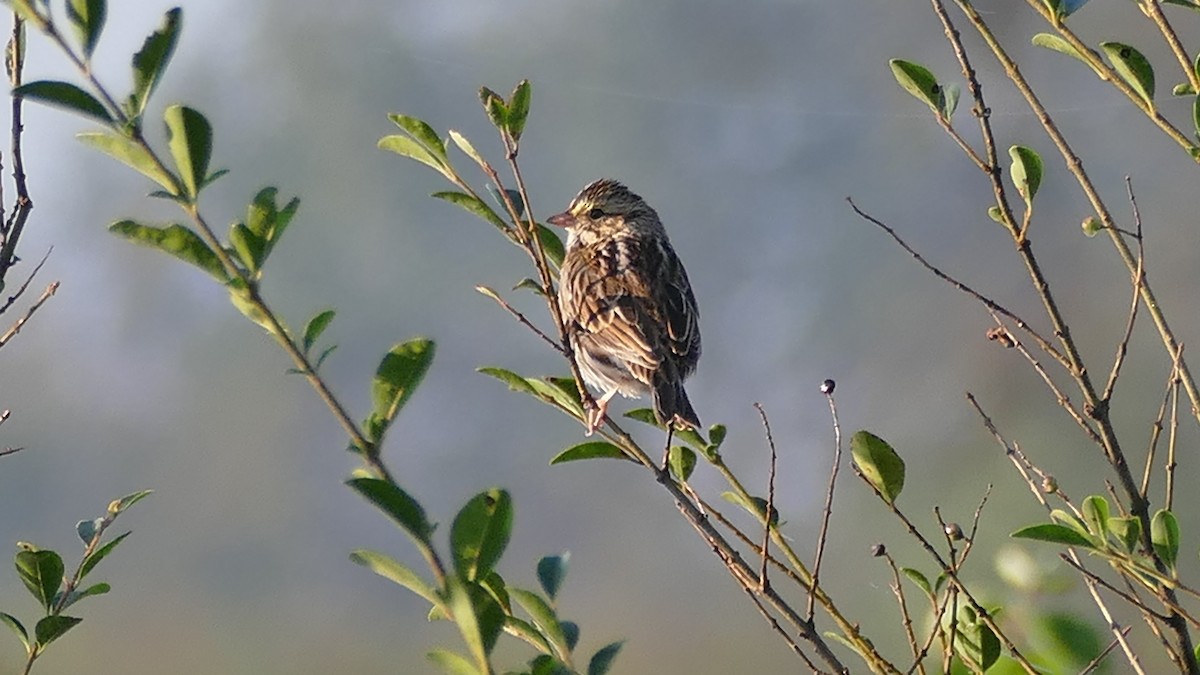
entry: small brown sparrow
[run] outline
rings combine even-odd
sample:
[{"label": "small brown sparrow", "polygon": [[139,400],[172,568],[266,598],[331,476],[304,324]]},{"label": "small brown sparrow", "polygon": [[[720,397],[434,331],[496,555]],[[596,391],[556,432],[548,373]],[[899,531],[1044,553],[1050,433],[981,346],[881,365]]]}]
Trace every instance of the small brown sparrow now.
[{"label": "small brown sparrow", "polygon": [[560,274],[559,299],[564,321],[577,364],[586,383],[602,391],[597,410],[588,411],[588,434],[602,424],[610,400],[616,393],[635,398],[651,393],[655,415],[660,424],[697,429],[700,423],[682,383],[695,370],[701,351],[697,304],[683,266],[672,247],[657,213],[642,198],[617,181],[602,179],[585,186],[564,212],[548,218],[549,223],[567,229],[568,239]]}]

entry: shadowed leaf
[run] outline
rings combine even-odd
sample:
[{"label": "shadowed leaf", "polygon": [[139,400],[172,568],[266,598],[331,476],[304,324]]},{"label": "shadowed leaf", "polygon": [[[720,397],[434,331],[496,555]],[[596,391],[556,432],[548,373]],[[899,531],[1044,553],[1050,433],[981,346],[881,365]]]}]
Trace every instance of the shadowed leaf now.
[{"label": "shadowed leaf", "polygon": [[147,226],[130,220],[123,220],[110,226],[109,231],[137,244],[158,249],[198,267],[208,273],[221,283],[225,283],[229,280],[224,269],[216,255],[195,232],[179,224],[162,227]]},{"label": "shadowed leaf", "polygon": [[13,90],[12,95],[58,107],[107,123],[114,121],[108,111],[94,96],[75,85],[66,82],[42,80],[28,83]]}]

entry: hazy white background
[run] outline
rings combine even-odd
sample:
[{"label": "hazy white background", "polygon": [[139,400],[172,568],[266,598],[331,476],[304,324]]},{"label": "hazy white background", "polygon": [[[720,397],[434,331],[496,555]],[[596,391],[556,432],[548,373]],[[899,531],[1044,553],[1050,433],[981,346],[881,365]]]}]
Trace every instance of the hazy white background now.
[{"label": "hazy white background", "polygon": [[[462,131],[499,160],[474,92],[482,84],[505,93],[522,77],[533,81],[534,103],[521,158],[539,217],[560,209],[583,183],[601,176],[621,178],[658,208],[688,269],[701,305],[705,355],[688,389],[703,421],[728,423],[727,457],[749,479],[765,485],[765,445],[752,401],[767,407],[780,448],[778,505],[801,552],[812,548],[833,443],[820,380],[835,377],[845,431],[866,427],[892,441],[909,461],[904,506],[926,526],[933,504],[965,522],[989,482],[997,484],[982,532],[994,540],[1042,516],[961,398],[973,390],[1005,430],[1078,496],[1100,463],[1016,355],[985,341],[987,313],[924,272],[845,204],[846,195],[894,226],[938,263],[1027,316],[1041,318],[1011,245],[985,214],[990,189],[918,104],[893,83],[886,60],[897,56],[926,63],[945,79],[958,78],[954,59],[926,2],[833,2],[358,2],[185,0],[183,37],[152,109],[183,101],[204,111],[216,128],[214,166],[231,168],[202,205],[211,223],[241,219],[249,197],[266,184],[303,199],[299,215],[268,267],[267,297],[296,325],[328,305],[340,313],[326,336],[341,345],[323,370],[359,416],[368,409],[369,375],[390,344],[418,333],[438,340],[438,360],[391,436],[388,462],[446,530],[458,505],[495,483],[513,491],[518,519],[502,572],[510,581],[533,586],[536,558],[568,549],[573,554],[561,612],[582,626],[582,653],[627,637],[615,673],[795,672],[797,664],[645,472],[605,461],[549,468],[547,459],[582,438],[579,426],[473,372],[478,365],[500,365],[532,375],[563,369],[543,345],[472,289],[477,283],[505,289],[527,274],[522,256],[486,225],[427,194],[447,187],[430,170],[374,148],[394,110]],[[134,533],[98,572],[115,590],[79,606],[85,622],[38,664],[40,673],[429,673],[425,650],[460,643],[453,626],[426,623],[424,602],[347,561],[350,549],[371,546],[418,564],[402,534],[340,484],[354,465],[338,427],[264,334],[236,313],[206,275],[105,233],[116,218],[175,219],[169,204],[145,199],[148,181],[71,140],[87,122],[29,105],[25,155],[36,206],[20,250],[28,261],[55,247],[38,286],[61,279],[61,291],[0,356],[0,407],[14,410],[0,443],[27,449],[0,462],[0,543],[27,540],[75,554],[74,521],[100,514],[110,499],[146,487],[157,491],[122,520]],[[1194,310],[1197,266],[1195,166],[1077,62],[1026,46],[1038,27],[1020,2],[977,2],[1020,58],[1116,212],[1126,213],[1121,176],[1133,174],[1146,221],[1152,280],[1184,343],[1200,333]],[[1128,280],[1106,240],[1079,234],[1087,204],[989,56],[975,48],[1002,144],[1023,143],[1041,150],[1048,166],[1032,241],[1096,371],[1105,373],[1126,313]],[[827,587],[881,644],[896,637],[886,568],[867,554],[871,543],[885,541],[905,565],[932,569],[848,472],[835,508]],[[1129,448],[1142,449],[1168,367],[1148,330],[1139,330],[1117,417]],[[128,60],[171,3],[113,1],[97,70],[117,92],[129,85]],[[1143,48],[1160,67],[1160,91],[1178,79],[1132,5],[1097,1],[1072,22],[1094,41],[1118,36]],[[0,609],[32,618],[34,605],[12,572],[0,574]],[[77,78],[34,36],[28,77]],[[1004,598],[984,546],[969,573]],[[0,635],[0,672],[19,663],[17,641]],[[1189,104],[1163,95],[1161,108],[1187,129]],[[713,497],[722,487],[702,466],[695,484]],[[965,101],[957,120],[975,140]],[[1194,19],[1178,12],[1187,41]],[[546,324],[535,301],[517,298]]]}]

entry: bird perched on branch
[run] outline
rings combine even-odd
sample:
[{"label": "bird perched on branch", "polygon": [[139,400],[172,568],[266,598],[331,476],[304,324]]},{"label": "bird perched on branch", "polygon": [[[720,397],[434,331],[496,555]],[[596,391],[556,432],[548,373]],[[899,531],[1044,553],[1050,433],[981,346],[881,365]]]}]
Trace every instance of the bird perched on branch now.
[{"label": "bird perched on branch", "polygon": [[559,300],[567,332],[580,372],[587,384],[602,391],[597,410],[588,410],[588,434],[602,425],[610,399],[616,394],[636,398],[650,392],[658,423],[679,428],[698,428],[700,423],[682,383],[695,370],[701,351],[697,304],[685,270],[674,250],[657,213],[642,198],[617,181],[602,179],[585,186],[564,212],[548,218],[549,223],[567,229],[568,239],[560,275]]}]

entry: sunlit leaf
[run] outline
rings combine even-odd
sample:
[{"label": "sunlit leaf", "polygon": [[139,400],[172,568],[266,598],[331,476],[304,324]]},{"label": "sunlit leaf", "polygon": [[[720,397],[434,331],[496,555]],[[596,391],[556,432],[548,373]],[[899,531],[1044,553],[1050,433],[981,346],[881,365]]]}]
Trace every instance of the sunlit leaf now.
[{"label": "sunlit leaf", "polygon": [[0,611],[0,621],[8,625],[28,652],[29,647],[28,633],[21,622],[16,617]]},{"label": "sunlit leaf", "polygon": [[93,54],[106,20],[106,0],[69,0],[66,4],[67,16],[78,38],[85,60],[89,60]]},{"label": "sunlit leaf", "polygon": [[492,208],[477,198],[461,192],[451,191],[443,191],[432,194],[433,197],[458,205],[462,208],[490,223],[505,233],[509,230],[509,225],[498,216]]},{"label": "sunlit leaf", "polygon": [[1100,45],[1113,68],[1138,94],[1150,107],[1154,108],[1155,79],[1153,69],[1148,59],[1133,47],[1119,42],[1104,42]]},{"label": "sunlit leaf", "polygon": [[945,97],[943,89],[938,83],[937,78],[925,67],[915,63],[899,59],[891,59],[889,63],[894,77],[900,86],[916,98],[924,102],[938,115],[942,115],[945,108]]},{"label": "sunlit leaf", "polygon": [[39,550],[35,551],[23,550],[16,553],[15,562],[19,577],[29,591],[40,604],[49,612],[59,588],[63,582],[64,566],[62,559],[56,552],[49,550]]},{"label": "sunlit leaf", "polygon": [[176,178],[160,165],[146,149],[129,138],[110,132],[84,132],[76,136],[81,142],[105,153],[139,172],[165,189],[168,194],[175,195],[180,191]]},{"label": "sunlit leaf", "polygon": [[396,113],[392,113],[387,116],[391,121],[404,130],[415,140],[427,149],[436,157],[444,162],[447,158],[446,147],[445,143],[431,126],[422,120],[414,117]]},{"label": "sunlit leaf", "polygon": [[435,353],[435,346],[433,341],[426,338],[415,338],[394,346],[382,359],[376,371],[372,386],[373,413],[383,422],[385,427],[389,425],[423,379],[431,364]]},{"label": "sunlit leaf", "polygon": [[216,255],[196,233],[180,224],[175,224],[165,227],[159,227],[144,225],[131,220],[122,220],[110,226],[109,231],[135,243],[160,250],[200,268],[222,283],[228,282],[228,276]]},{"label": "sunlit leaf", "polygon": [[466,658],[459,654],[445,649],[438,648],[431,651],[427,654],[428,660],[435,665],[444,673],[448,675],[479,675],[479,670]]},{"label": "sunlit leaf", "polygon": [[413,570],[385,554],[370,550],[360,549],[351,553],[350,558],[355,563],[367,568],[384,578],[403,586],[434,605],[440,604],[441,600],[432,587]]},{"label": "sunlit leaf", "polygon": [[1156,554],[1168,568],[1174,570],[1180,546],[1180,529],[1176,518],[1171,511],[1161,509],[1155,513],[1151,521],[1151,540]]},{"label": "sunlit leaf", "polygon": [[903,460],[886,441],[864,430],[860,430],[853,435],[850,442],[854,462],[864,476],[888,503],[893,503],[903,489],[905,480],[905,465]]},{"label": "sunlit leaf", "polygon": [[1045,523],[1022,528],[1010,534],[1010,537],[1036,540],[1072,546],[1094,548],[1093,542],[1073,529],[1066,526],[1054,523]]},{"label": "sunlit leaf", "polygon": [[151,95],[157,86],[174,52],[182,20],[182,12],[180,8],[174,8],[166,12],[162,25],[146,39],[141,49],[133,56],[133,91],[128,101],[127,113],[135,119],[141,116]]},{"label": "sunlit leaf", "polygon": [[303,334],[303,347],[306,355],[335,317],[336,313],[333,309],[328,309],[320,312],[313,316],[306,324]]},{"label": "sunlit leaf", "polygon": [[509,100],[509,108],[506,121],[507,128],[514,141],[520,141],[530,109],[531,99],[531,86],[528,80],[522,80],[514,89]]},{"label": "sunlit leaf", "polygon": [[588,441],[567,448],[550,460],[551,465],[580,460],[601,458],[624,459],[630,459],[620,448],[606,441]]},{"label": "sunlit leaf", "polygon": [[1010,170],[1011,179],[1018,191],[1028,204],[1032,202],[1040,186],[1043,174],[1043,163],[1038,153],[1030,148],[1018,145],[1010,146],[1009,152],[1012,162]]},{"label": "sunlit leaf", "polygon": [[570,652],[567,639],[560,622],[554,611],[540,596],[533,592],[513,587],[510,591],[514,600],[529,615],[533,622],[553,646],[557,655],[561,658],[568,656]]},{"label": "sunlit leaf", "polygon": [[493,488],[475,496],[460,510],[452,524],[450,538],[455,568],[461,578],[470,581],[480,580],[490,572],[501,557],[510,539],[513,520],[513,506],[508,491]]},{"label": "sunlit leaf", "polygon": [[189,107],[174,104],[166,109],[164,117],[168,133],[168,146],[175,162],[178,173],[183,182],[187,195],[194,200],[207,175],[212,147],[212,132],[211,125],[201,113]]}]

